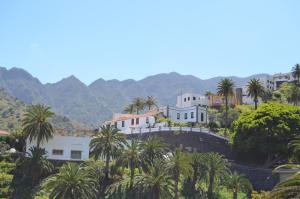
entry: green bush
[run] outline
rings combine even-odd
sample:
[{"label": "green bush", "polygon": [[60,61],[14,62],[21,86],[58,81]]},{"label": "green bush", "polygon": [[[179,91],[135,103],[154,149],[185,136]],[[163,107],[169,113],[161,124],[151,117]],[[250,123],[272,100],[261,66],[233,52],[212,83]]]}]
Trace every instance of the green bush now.
[{"label": "green bush", "polygon": [[0,198],[4,198],[9,196],[10,193],[9,188],[10,185],[12,181],[13,177],[13,175],[8,174],[4,173],[0,173]]},{"label": "green bush", "polygon": [[273,102],[271,103],[262,104],[257,110],[248,111],[240,116],[233,124],[233,129],[235,134],[233,138],[233,145],[236,152],[242,157],[247,157],[252,156],[255,161],[259,160],[263,163],[271,162],[276,159],[286,159],[288,156],[288,152],[287,145],[291,139],[300,134],[300,108],[298,107]]},{"label": "green bush", "polygon": [[0,173],[8,173],[12,172],[15,168],[16,167],[15,163],[1,162],[0,163]]}]

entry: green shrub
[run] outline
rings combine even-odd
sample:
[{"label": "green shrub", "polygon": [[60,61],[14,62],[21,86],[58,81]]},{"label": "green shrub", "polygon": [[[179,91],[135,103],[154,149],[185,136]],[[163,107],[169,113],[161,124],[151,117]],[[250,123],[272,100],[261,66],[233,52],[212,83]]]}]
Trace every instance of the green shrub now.
[{"label": "green shrub", "polygon": [[0,163],[0,173],[8,173],[12,172],[15,168],[16,167],[15,163],[1,162]]},{"label": "green shrub", "polygon": [[10,193],[9,188],[13,178],[13,175],[8,174],[4,173],[0,173],[0,198],[3,198],[8,197]]}]

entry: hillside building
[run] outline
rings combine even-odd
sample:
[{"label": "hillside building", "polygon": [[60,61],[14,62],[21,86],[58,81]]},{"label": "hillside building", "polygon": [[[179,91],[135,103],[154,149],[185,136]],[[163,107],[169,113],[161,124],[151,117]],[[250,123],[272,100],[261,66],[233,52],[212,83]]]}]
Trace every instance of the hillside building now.
[{"label": "hillside building", "polygon": [[112,120],[104,122],[103,126],[104,125],[114,125],[116,128],[125,133],[131,133],[133,130],[138,129],[151,128],[156,126],[156,120],[157,116],[160,116],[171,119],[174,122],[190,123],[194,123],[207,124],[208,122],[207,107],[208,101],[206,97],[199,95],[191,93],[186,93],[181,95],[177,96],[176,106],[166,106],[158,108],[153,109],[143,114],[128,114],[114,113]]},{"label": "hillside building", "polygon": [[286,82],[291,82],[295,81],[294,77],[293,77],[292,73],[278,73],[273,75],[274,88],[275,90],[279,89],[280,85]]},{"label": "hillside building", "polygon": [[[40,147],[45,149],[47,154],[46,155],[47,159],[51,160],[72,161],[84,161],[89,159],[89,146],[91,139],[91,133],[78,135],[74,134],[71,135],[65,134],[58,130],[55,134],[52,139],[48,140],[48,142],[41,143]],[[26,141],[26,151],[29,155],[30,153],[29,149],[37,145],[35,140],[34,139],[31,143],[28,138]]]}]

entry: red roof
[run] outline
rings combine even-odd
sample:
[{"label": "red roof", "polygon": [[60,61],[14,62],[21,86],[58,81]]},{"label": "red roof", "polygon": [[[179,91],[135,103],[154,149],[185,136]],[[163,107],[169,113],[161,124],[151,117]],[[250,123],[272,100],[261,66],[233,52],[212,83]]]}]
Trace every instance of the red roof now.
[{"label": "red roof", "polygon": [[9,135],[9,132],[2,130],[0,130],[0,136],[5,136]]}]

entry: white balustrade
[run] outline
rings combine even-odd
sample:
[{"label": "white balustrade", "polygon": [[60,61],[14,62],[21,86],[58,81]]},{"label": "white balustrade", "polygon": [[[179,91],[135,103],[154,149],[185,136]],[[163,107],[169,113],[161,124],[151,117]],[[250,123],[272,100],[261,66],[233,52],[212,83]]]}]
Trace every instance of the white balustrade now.
[{"label": "white balustrade", "polygon": [[156,127],[154,128],[133,128],[126,130],[121,131],[122,133],[127,134],[139,134],[155,132],[159,132],[174,131],[189,132],[193,132],[204,133],[212,136],[217,137],[221,139],[224,139],[228,141],[230,140],[227,138],[210,131],[209,129],[205,128],[201,128],[183,127]]}]

